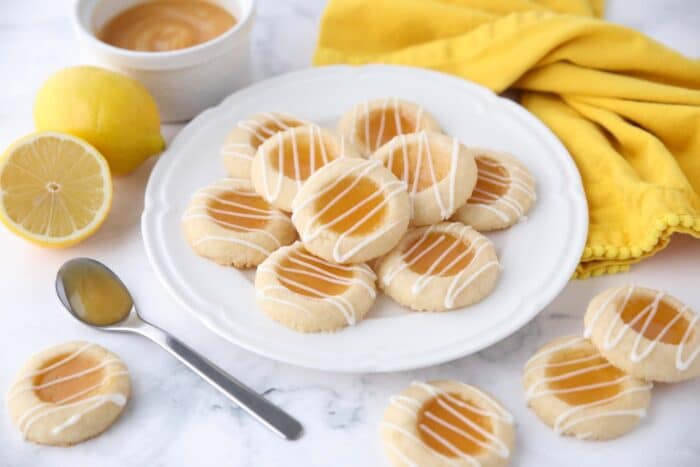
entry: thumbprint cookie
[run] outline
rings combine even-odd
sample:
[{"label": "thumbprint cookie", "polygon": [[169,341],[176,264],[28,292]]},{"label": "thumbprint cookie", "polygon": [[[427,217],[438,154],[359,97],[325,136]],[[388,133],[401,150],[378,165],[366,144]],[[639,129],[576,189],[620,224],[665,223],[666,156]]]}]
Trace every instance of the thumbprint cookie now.
[{"label": "thumbprint cookie", "polygon": [[130,378],[126,367],[116,355],[96,344],[75,341],[62,344],[46,349],[31,357],[18,374],[7,395],[7,409],[14,423],[28,440],[42,444],[64,446],[70,446],[95,437],[111,426],[121,414],[130,396]]},{"label": "thumbprint cookie", "polygon": [[435,381],[431,382],[414,382],[399,395],[391,397],[380,426],[380,431],[385,454],[393,466],[422,466],[441,467],[445,466],[496,467],[508,465],[513,453],[515,442],[514,420],[512,415],[490,395],[472,386],[456,381]]},{"label": "thumbprint cookie", "polygon": [[378,161],[346,158],[337,160],[313,174],[304,185],[294,200],[292,219],[307,250],[326,260],[341,263],[361,263],[383,255],[395,246],[406,231],[410,215],[409,199],[404,182],[400,181]]},{"label": "thumbprint cookie", "polygon": [[440,126],[434,118],[420,106],[413,103],[393,97],[389,97],[366,101],[356,106],[341,117],[338,127],[339,132],[343,135],[359,149],[363,155],[368,156],[377,149],[398,135],[413,133],[423,130],[441,132]]},{"label": "thumbprint cookie", "polygon": [[467,200],[471,195],[477,179],[477,170],[473,153],[456,139],[439,133],[420,131],[422,132],[397,136],[376,151],[370,158],[379,160],[400,179],[406,182],[412,208],[411,224],[416,226],[429,225],[449,219]]},{"label": "thumbprint cookie", "polygon": [[259,146],[277,133],[295,127],[309,124],[310,123],[291,115],[275,112],[265,112],[254,115],[248,119],[238,122],[233,129],[229,132],[221,149],[221,154],[225,168],[231,177],[247,179],[251,177],[251,169],[254,157]]},{"label": "thumbprint cookie", "polygon": [[299,241],[290,246],[281,248],[270,256],[258,267],[255,280],[257,302],[262,310],[275,320],[292,329],[302,332],[322,332],[335,331],[347,326],[357,324],[368,311],[376,298],[375,273],[366,264],[341,265],[329,262],[308,252]]},{"label": "thumbprint cookie", "polygon": [[194,194],[189,205],[182,218],[184,231],[188,241],[197,254],[221,264],[244,268],[258,265],[274,251],[282,246],[292,243],[296,238],[296,232],[287,214],[271,206],[254,191],[249,180],[228,178],[201,189]]},{"label": "thumbprint cookie", "polygon": [[650,402],[652,384],[632,376],[617,368],[605,359],[588,339],[576,336],[569,336],[556,339],[539,350],[525,365],[523,381],[527,402],[541,420],[554,429],[557,434],[575,436],[582,439],[601,440],[616,438],[632,430],[645,415]]},{"label": "thumbprint cookie", "polygon": [[479,231],[490,231],[506,228],[522,220],[532,207],[536,199],[535,184],[534,178],[526,167],[514,157],[508,154],[484,149],[476,149],[477,180],[473,192],[467,202],[458,209],[452,219],[472,226]]},{"label": "thumbprint cookie", "polygon": [[687,306],[665,292],[630,285],[606,290],[591,301],[584,317],[585,333],[598,348],[602,355],[617,367],[637,377],[649,380],[665,382],[676,382],[700,376],[700,328],[699,316]]},{"label": "thumbprint cookie", "polygon": [[469,226],[459,223],[442,223],[431,226],[413,229],[408,232],[394,250],[379,260],[375,267],[379,280],[379,284],[385,293],[400,304],[419,311],[442,311],[467,306],[481,300],[489,294],[496,285],[501,269],[494,247],[490,240]]},{"label": "thumbprint cookie", "polygon": [[266,141],[259,147],[253,162],[251,176],[255,189],[264,199],[277,208],[286,211],[291,211],[291,202],[309,176],[333,160],[346,157],[361,157],[356,149],[334,133],[313,125],[307,125],[294,128],[279,133]]}]

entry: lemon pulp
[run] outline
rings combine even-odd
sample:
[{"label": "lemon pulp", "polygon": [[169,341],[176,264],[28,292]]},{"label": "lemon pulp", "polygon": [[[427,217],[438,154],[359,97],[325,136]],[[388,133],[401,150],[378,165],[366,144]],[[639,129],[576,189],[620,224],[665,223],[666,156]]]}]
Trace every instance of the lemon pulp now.
[{"label": "lemon pulp", "polygon": [[99,227],[106,217],[111,206],[112,186],[109,169],[106,160],[93,148],[77,138],[57,133],[39,133],[28,136],[11,146],[0,163],[0,219],[14,232],[26,239],[47,246],[70,246],[88,237]]}]

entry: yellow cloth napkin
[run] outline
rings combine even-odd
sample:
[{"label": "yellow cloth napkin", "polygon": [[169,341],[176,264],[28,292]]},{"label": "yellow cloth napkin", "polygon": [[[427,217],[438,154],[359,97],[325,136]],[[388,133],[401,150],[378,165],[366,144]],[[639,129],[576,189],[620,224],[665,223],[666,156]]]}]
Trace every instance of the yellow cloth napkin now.
[{"label": "yellow cloth napkin", "polygon": [[666,247],[673,232],[684,232],[700,238],[700,61],[687,58],[632,29],[601,21],[604,0],[330,0],[321,23],[320,37],[314,59],[316,65],[339,63],[391,63],[425,67],[460,76],[482,84],[499,93],[509,88],[521,90],[521,103],[553,130],[569,150],[581,173],[589,205],[590,221],[588,238],[576,276],[583,277],[627,270],[629,265]]}]

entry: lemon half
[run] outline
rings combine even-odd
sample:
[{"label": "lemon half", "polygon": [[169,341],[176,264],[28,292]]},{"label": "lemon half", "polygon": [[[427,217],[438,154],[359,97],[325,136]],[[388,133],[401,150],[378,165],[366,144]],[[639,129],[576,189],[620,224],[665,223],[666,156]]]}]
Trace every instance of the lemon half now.
[{"label": "lemon half", "polygon": [[105,158],[92,146],[73,136],[52,132],[44,132],[29,135],[13,143],[0,160],[0,220],[12,231],[26,240],[48,247],[65,247],[73,245],[92,235],[105,220],[110,210],[112,198],[112,185],[109,166]]}]

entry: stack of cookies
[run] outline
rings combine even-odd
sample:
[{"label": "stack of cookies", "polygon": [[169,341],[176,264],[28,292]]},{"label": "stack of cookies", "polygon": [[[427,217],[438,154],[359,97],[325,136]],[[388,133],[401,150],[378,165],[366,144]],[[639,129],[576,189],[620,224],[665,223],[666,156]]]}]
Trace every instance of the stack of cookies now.
[{"label": "stack of cookies", "polygon": [[257,267],[255,285],[259,307],[277,321],[300,332],[335,331],[360,321],[370,310],[375,300],[377,286],[395,301],[416,311],[442,311],[464,307],[480,301],[494,289],[500,274],[500,264],[492,242],[480,232],[506,228],[522,219],[535,201],[534,178],[515,157],[496,151],[469,147],[443,133],[437,121],[420,106],[393,97],[361,103],[343,115],[335,132],[295,116],[278,113],[262,113],[237,123],[223,144],[222,155],[229,177],[197,191],[183,217],[184,234],[195,252],[220,264],[240,268]]}]

